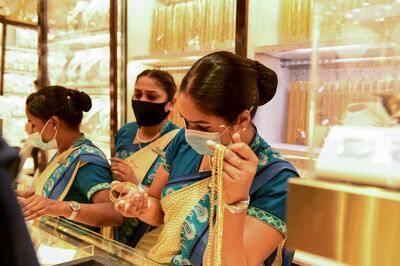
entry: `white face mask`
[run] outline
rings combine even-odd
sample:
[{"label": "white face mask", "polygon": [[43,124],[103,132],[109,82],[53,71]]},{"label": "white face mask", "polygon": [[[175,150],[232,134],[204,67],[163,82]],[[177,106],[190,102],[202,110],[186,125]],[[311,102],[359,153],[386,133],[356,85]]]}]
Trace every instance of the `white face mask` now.
[{"label": "white face mask", "polygon": [[56,138],[58,131],[58,129],[57,129],[53,138],[49,141],[47,143],[43,141],[42,136],[42,134],[44,130],[48,124],[49,120],[48,120],[40,133],[39,132],[35,132],[30,135],[27,140],[27,144],[29,144],[34,147],[38,148],[42,150],[58,149],[58,144],[57,146]]},{"label": "white face mask", "polygon": [[229,128],[227,127],[222,133],[216,132],[208,132],[196,130],[188,129],[185,128],[185,137],[186,141],[195,151],[201,155],[211,155],[214,153],[207,146],[206,142],[208,141],[206,140],[211,140],[217,144],[221,144],[220,134],[221,135]]}]

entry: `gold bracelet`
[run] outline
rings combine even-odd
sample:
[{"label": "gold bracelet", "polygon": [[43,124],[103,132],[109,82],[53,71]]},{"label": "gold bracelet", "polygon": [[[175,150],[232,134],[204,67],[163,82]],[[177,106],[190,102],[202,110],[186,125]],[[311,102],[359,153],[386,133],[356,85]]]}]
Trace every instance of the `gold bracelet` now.
[{"label": "gold bracelet", "polygon": [[[116,185],[112,185],[112,188],[110,189],[109,196],[110,199],[114,204],[118,202],[119,200],[120,193],[119,192],[115,190]],[[129,186],[129,190],[134,190],[135,193],[141,191],[141,187],[139,187],[136,185],[132,183],[128,182],[118,182],[117,185]],[[114,182],[116,182],[115,180]]]},{"label": "gold bracelet", "polygon": [[226,209],[230,212],[235,214],[239,214],[242,213],[247,210],[250,202],[250,196],[247,196],[249,197],[245,200],[240,201],[233,204],[230,204],[224,203],[224,209]]}]

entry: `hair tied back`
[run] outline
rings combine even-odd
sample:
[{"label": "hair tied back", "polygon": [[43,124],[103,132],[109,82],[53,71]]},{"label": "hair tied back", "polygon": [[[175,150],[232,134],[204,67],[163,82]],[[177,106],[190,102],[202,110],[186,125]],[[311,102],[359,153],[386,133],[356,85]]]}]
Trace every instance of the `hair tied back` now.
[{"label": "hair tied back", "polygon": [[82,111],[87,112],[91,109],[92,105],[91,98],[84,92],[79,91],[76,89],[68,89],[67,99],[71,99],[74,105],[80,109]]}]

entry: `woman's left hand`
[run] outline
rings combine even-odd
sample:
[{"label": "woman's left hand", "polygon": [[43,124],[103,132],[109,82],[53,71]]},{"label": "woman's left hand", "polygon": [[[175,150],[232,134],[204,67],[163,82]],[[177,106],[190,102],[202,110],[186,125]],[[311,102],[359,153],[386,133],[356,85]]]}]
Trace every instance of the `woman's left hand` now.
[{"label": "woman's left hand", "polygon": [[18,197],[19,203],[22,209],[23,214],[26,220],[32,220],[39,217],[44,215],[55,216],[68,216],[67,212],[69,207],[66,202],[52,200],[45,197],[36,195],[32,195],[31,197],[26,198]]},{"label": "woman's left hand", "polygon": [[[223,168],[223,194],[224,202],[228,204],[233,204],[243,200],[247,200],[249,195],[251,185],[257,170],[258,162],[258,158],[248,145],[242,142],[241,139],[240,134],[236,133],[232,137],[233,143],[230,147],[226,148],[225,152]],[[214,152],[216,145],[213,141],[208,141],[207,144],[209,148]]]},{"label": "woman's left hand", "polygon": [[124,182],[130,182],[135,184],[138,185],[138,180],[133,170],[132,169],[124,160],[117,158],[110,158],[111,162],[112,160],[111,169],[112,173],[117,176]]}]

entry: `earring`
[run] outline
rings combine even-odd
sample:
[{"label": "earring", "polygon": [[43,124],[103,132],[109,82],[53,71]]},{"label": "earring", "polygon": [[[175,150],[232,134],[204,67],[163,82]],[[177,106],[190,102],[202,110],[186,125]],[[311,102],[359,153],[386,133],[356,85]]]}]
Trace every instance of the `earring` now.
[{"label": "earring", "polygon": [[245,128],[244,126],[242,129],[243,132],[247,130],[246,126]]}]

